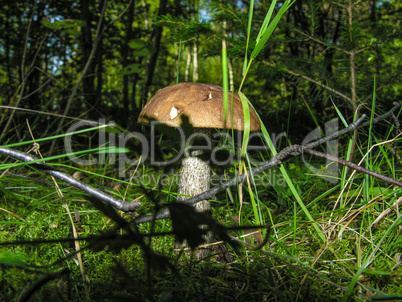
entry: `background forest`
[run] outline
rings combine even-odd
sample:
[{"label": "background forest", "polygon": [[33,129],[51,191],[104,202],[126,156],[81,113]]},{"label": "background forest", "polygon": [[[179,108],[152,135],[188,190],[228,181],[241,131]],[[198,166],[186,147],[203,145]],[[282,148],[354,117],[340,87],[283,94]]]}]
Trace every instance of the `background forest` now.
[{"label": "background forest", "polygon": [[[71,162],[64,154],[66,132],[78,121],[95,121],[91,129],[73,136],[74,150],[91,159],[101,154],[99,133],[128,132],[147,132],[137,122],[138,115],[148,100],[161,88],[179,82],[228,84],[230,89],[243,92],[258,113],[277,151],[293,144],[300,144],[312,130],[319,129],[324,135],[327,123],[335,118],[342,129],[366,114],[371,125],[338,138],[337,156],[361,164],[365,168],[401,181],[400,114],[374,125],[374,118],[389,111],[400,98],[402,87],[400,83],[401,21],[402,4],[398,1],[353,0],[325,1],[294,1],[285,12],[267,42],[260,47],[260,30],[271,7],[271,1],[148,0],[116,1],[10,1],[0,0],[0,145],[28,152],[34,141],[40,142],[40,152],[48,164],[124,200],[140,200],[142,206],[134,215],[103,208],[77,189],[60,184],[56,186],[32,165],[15,164],[12,158],[0,154],[0,169],[10,172],[0,176],[0,301],[40,301],[45,297],[63,301],[104,300],[211,301],[326,301],[379,299],[388,300],[402,299],[401,241],[401,187],[339,166],[335,182],[313,175],[300,157],[295,157],[280,167],[264,172],[267,177],[279,177],[282,182],[260,187],[257,182],[232,187],[213,197],[213,217],[224,226],[270,225],[270,229],[229,231],[247,244],[259,244],[265,236],[269,241],[258,251],[228,244],[215,255],[227,255],[224,265],[215,257],[204,263],[172,252],[171,221],[167,219],[133,227],[135,219],[153,213],[163,205],[176,200],[175,185],[153,184],[145,187],[118,176],[114,163],[84,167]],[[159,175],[163,169],[144,162],[137,167],[126,167],[144,175]],[[240,161],[221,170],[231,178],[242,172]],[[249,155],[263,162],[269,160],[274,154],[268,150]],[[326,161],[308,156],[308,162],[324,172]],[[274,15],[292,1],[273,1]],[[129,146],[134,158],[140,153],[137,145]],[[123,235],[140,234],[141,240]],[[101,123],[113,123],[106,131]],[[227,64],[227,74],[221,70]]]}]

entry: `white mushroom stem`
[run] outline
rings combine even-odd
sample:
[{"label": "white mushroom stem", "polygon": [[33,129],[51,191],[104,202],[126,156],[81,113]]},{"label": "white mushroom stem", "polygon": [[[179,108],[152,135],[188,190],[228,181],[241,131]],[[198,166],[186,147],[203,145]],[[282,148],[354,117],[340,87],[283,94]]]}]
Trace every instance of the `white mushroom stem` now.
[{"label": "white mushroom stem", "polygon": [[[184,196],[195,196],[209,190],[210,188],[210,169],[207,163],[197,157],[185,157],[182,162],[182,167],[178,187],[178,193],[183,196],[183,200],[187,199],[189,198]],[[200,212],[211,212],[211,206],[209,200],[204,200],[199,202],[194,205],[196,210]]]},{"label": "white mushroom stem", "polygon": [[[179,200],[186,200],[190,197],[195,196],[209,190],[210,186],[210,178],[211,172],[208,164],[199,158],[197,157],[191,156],[183,159],[181,172],[178,186]],[[211,208],[210,201],[206,200],[198,201],[194,206],[196,211],[211,214]],[[210,250],[207,248],[199,248],[194,254],[195,259],[200,260],[210,256]],[[212,243],[212,234],[210,233],[204,236],[206,243]],[[186,246],[187,244],[181,245],[176,242],[175,246],[176,250]]]}]

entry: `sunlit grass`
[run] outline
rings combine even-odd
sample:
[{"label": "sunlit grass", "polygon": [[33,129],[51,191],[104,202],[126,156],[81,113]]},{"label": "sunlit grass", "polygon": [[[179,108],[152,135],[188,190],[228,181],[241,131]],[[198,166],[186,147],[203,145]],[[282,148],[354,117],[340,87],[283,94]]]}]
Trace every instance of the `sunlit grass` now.
[{"label": "sunlit grass", "polygon": [[[361,173],[349,174],[346,178],[334,185],[311,173],[298,157],[283,163],[295,188],[311,216],[311,220],[306,219],[305,212],[295,199],[291,190],[278,191],[268,183],[262,186],[250,179],[251,188],[256,192],[252,201],[245,185],[242,208],[237,207],[235,201],[236,187],[218,195],[213,208],[213,216],[226,225],[238,224],[236,217],[240,217],[240,225],[256,224],[255,216],[262,218],[259,223],[272,224],[269,243],[260,251],[240,250],[235,253],[229,248],[232,264],[228,267],[217,265],[203,271],[180,260],[176,265],[180,273],[189,276],[185,281],[172,276],[169,283],[161,274],[154,275],[153,295],[164,295],[168,293],[191,295],[184,286],[209,286],[214,293],[227,297],[226,287],[216,287],[216,282],[229,285],[233,281],[247,283],[253,288],[251,279],[243,280],[244,273],[249,277],[258,272],[261,285],[254,288],[264,295],[289,296],[295,289],[301,300],[307,294],[304,289],[299,287],[293,289],[292,282],[311,287],[326,286],[333,297],[337,297],[340,289],[349,289],[350,295],[360,295],[358,290],[382,294],[400,294],[397,285],[400,279],[398,252],[402,244],[396,232],[402,221],[395,205],[400,198],[401,191],[377,180],[367,180]],[[1,250],[3,270],[2,276],[6,287],[22,290],[26,280],[66,267],[72,271],[70,280],[74,285],[74,297],[83,297],[79,267],[74,257],[68,256],[76,252],[73,243],[62,241],[71,237],[71,224],[62,203],[67,202],[71,216],[79,213],[79,222],[75,223],[80,238],[98,236],[117,227],[116,223],[94,208],[82,192],[59,183],[64,198],[60,199],[50,179],[39,173],[24,166],[12,167],[11,172],[47,181],[51,185],[42,185],[32,180],[5,175],[1,178],[2,212],[1,230],[2,242],[29,241],[25,243],[3,246]],[[147,190],[153,192],[153,198],[163,204],[175,200],[175,183],[157,187],[157,183],[142,188],[127,181],[121,182],[112,167],[98,165],[84,168],[69,166],[67,162],[56,164],[64,158],[57,158],[52,164],[69,173],[80,172],[83,181],[107,190],[116,197],[127,200],[142,198],[143,206],[137,214],[145,215],[153,212],[152,198],[145,201],[144,194]],[[85,248],[87,243],[84,239],[81,243],[85,273],[91,281],[89,287],[95,296],[103,292],[98,285],[102,283],[112,285],[114,280],[124,280],[118,267],[123,264],[127,274],[138,280],[147,289],[147,274],[139,274],[138,270],[146,271],[141,251],[135,244],[117,254],[107,251],[95,252]],[[400,142],[400,138],[394,139],[391,126],[386,136],[390,143],[385,143],[376,135],[372,135],[374,143],[371,144],[369,168],[387,175],[402,175],[395,164],[395,144]],[[177,259],[172,250],[174,242],[173,235],[164,235],[145,240],[155,251]],[[172,229],[169,221],[157,221],[154,226],[147,224],[139,226],[141,233],[168,232]],[[258,231],[242,232],[243,240],[256,244],[262,240]],[[272,256],[277,256],[301,267],[304,271],[294,270]],[[287,290],[275,277],[279,270],[290,286]],[[156,169],[149,170],[145,164],[137,173],[158,174],[162,172]],[[368,144],[359,144],[362,159],[368,154]],[[312,224],[317,225],[327,240],[324,244]],[[40,290],[39,296],[52,291],[49,285]],[[277,168],[275,174],[266,171],[267,178],[281,175]],[[319,275],[321,279],[309,279],[308,272]],[[318,167],[323,163],[313,158],[310,163]],[[284,290],[280,295],[274,290],[275,284]],[[394,209],[379,220],[381,214],[389,208]],[[260,154],[260,159],[269,160],[269,154]],[[6,297],[17,295],[19,291],[13,290]],[[131,216],[120,213],[128,221],[132,220]],[[346,155],[348,150],[342,147],[339,151]],[[159,289],[155,284],[164,284],[164,289]],[[127,295],[137,290],[129,287]],[[2,156],[3,165],[10,161]],[[338,286],[328,285],[327,281],[334,282]],[[249,291],[244,289],[244,295],[250,295]],[[381,286],[375,286],[375,282],[381,282]],[[60,291],[66,289],[61,284]]]}]

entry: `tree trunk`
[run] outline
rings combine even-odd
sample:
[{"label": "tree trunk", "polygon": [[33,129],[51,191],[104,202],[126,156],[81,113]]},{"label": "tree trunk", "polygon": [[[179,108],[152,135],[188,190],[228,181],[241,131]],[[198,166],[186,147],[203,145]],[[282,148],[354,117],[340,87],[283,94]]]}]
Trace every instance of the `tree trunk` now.
[{"label": "tree trunk", "polygon": [[189,76],[191,64],[191,47],[188,47],[187,62],[186,60],[185,76],[184,78],[186,83],[187,82],[189,81]]},{"label": "tree trunk", "polygon": [[[122,46],[122,67],[124,68],[128,66],[130,62],[129,61],[129,51],[130,49],[128,45],[133,38],[133,34],[132,27],[134,16],[134,0],[130,5],[128,9],[126,27],[126,35],[124,40],[124,44]],[[129,75],[123,75],[123,106],[125,114],[130,112],[129,89]],[[126,127],[128,126],[128,120],[131,114],[124,115],[123,126]]]},{"label": "tree trunk", "polygon": [[[81,17],[85,24],[82,28],[81,40],[82,58],[81,60],[82,70],[84,70],[85,66],[89,60],[93,45],[92,40],[91,23],[92,19],[89,7],[89,1],[80,0],[81,12]],[[93,102],[95,92],[94,85],[95,66],[95,62],[93,59],[90,63],[87,74],[83,80],[83,90],[84,96],[89,106],[94,106],[94,100]]]},{"label": "tree trunk", "polygon": [[[94,100],[94,106],[97,102],[101,102],[103,85],[103,76],[102,78],[103,72],[103,43],[104,37],[102,34],[99,38],[99,40],[96,52],[96,60],[95,58],[96,66],[96,74],[97,82],[96,91],[94,94],[93,102]],[[96,120],[99,116],[99,112],[92,110],[93,114],[90,115],[90,117]],[[101,27],[101,32],[104,26],[104,25],[102,22]],[[102,102],[102,107],[103,106],[104,106]]]},{"label": "tree trunk", "polygon": [[196,40],[193,46],[193,82],[197,83],[198,81],[198,44]]},{"label": "tree trunk", "polygon": [[[154,41],[154,46],[155,50],[151,55],[149,60],[148,65],[145,82],[144,86],[143,97],[142,103],[145,104],[146,102],[147,97],[149,88],[152,83],[154,73],[158,56],[160,48],[160,44],[162,36],[162,32],[163,28],[162,26],[159,26],[154,29],[153,35],[155,40]],[[167,12],[166,11],[167,0],[161,0],[158,13],[158,17],[163,15]]]}]

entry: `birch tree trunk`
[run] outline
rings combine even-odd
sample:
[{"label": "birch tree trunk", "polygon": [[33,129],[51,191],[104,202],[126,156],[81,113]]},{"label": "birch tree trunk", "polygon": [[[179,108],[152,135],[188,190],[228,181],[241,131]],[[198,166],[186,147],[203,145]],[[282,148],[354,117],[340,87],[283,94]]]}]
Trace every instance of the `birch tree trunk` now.
[{"label": "birch tree trunk", "polygon": [[198,42],[196,41],[193,46],[193,82],[197,83],[198,81]]}]

